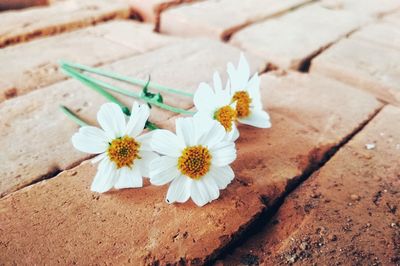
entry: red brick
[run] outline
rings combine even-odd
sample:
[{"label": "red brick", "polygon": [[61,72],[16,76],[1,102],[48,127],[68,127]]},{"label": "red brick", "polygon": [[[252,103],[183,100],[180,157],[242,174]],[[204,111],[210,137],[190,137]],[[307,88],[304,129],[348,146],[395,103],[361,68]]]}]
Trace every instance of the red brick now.
[{"label": "red brick", "polygon": [[[34,41],[13,46],[0,50],[0,79],[10,84],[16,91],[15,96],[20,95],[64,79],[65,75],[59,70],[58,64],[60,59],[70,60],[90,65],[99,65],[111,62],[126,57],[137,54],[163,46],[172,43],[172,39],[156,34],[152,32],[149,25],[143,25],[135,22],[121,21],[115,21],[77,31],[49,37]],[[4,87],[0,86],[0,101],[10,98],[8,85]]]},{"label": "red brick", "polygon": [[50,1],[48,0],[0,0],[0,11],[2,11],[12,9],[20,9],[29,7],[36,6],[48,5]]},{"label": "red brick", "polygon": [[[122,264],[133,262],[137,264],[172,263],[202,264],[207,260],[216,256],[222,248],[241,232],[252,221],[284,192],[288,183],[294,182],[313,163],[370,117],[380,105],[374,98],[336,82],[326,81],[326,86],[320,86],[321,78],[304,76],[304,82],[295,87],[292,81],[302,74],[290,74],[287,81],[274,81],[280,78],[268,76],[262,78],[262,97],[272,116],[273,128],[265,130],[242,126],[238,144],[238,159],[233,166],[237,176],[233,183],[223,191],[219,200],[200,209],[190,202],[185,204],[169,205],[164,202],[167,187],[146,186],[141,189],[131,189],[98,195],[90,192],[89,187],[96,168],[92,165],[85,163],[54,178],[20,190],[0,200],[0,220],[2,224],[2,242],[8,244],[0,246],[1,262],[14,263],[80,264],[105,263]],[[294,104],[298,117],[290,118]],[[312,107],[319,102],[320,114]],[[352,108],[356,101],[360,109]],[[328,93],[331,97],[321,96]],[[313,86],[314,78],[318,80]]]},{"label": "red brick", "polygon": [[87,0],[83,1],[73,0],[67,1],[57,1],[49,7],[39,7],[18,11],[14,11],[2,12],[0,19],[0,47],[33,39],[40,36],[53,35],[58,33],[88,26],[100,22],[116,18],[128,18],[131,12],[128,4],[115,1],[105,1]]},{"label": "red brick", "polygon": [[312,61],[311,72],[322,74],[349,84],[372,93],[378,98],[389,103],[400,104],[400,71],[399,67],[400,55],[398,49],[394,49],[383,45],[379,45],[373,42],[361,40],[354,38],[343,40],[328,49]]},{"label": "red brick", "polygon": [[400,50],[400,28],[396,25],[390,23],[384,22],[373,24],[363,28],[351,35],[352,38],[364,40],[368,42],[374,43],[378,46],[385,46],[394,48]]},{"label": "red brick", "polygon": [[250,24],[283,13],[288,10],[311,1],[309,0],[287,0],[281,1],[267,0],[250,0],[246,1],[236,0],[227,0],[215,1],[203,1],[171,8],[161,14],[160,31],[164,33],[185,36],[205,36],[223,39],[228,39],[233,33]]},{"label": "red brick", "polygon": [[400,9],[400,2],[396,0],[378,0],[380,1],[372,0],[365,0],[361,1],[357,0],[322,0],[321,5],[328,8],[340,10],[346,10],[354,12],[356,14],[363,14],[371,16],[379,17],[392,12]]},{"label": "red brick", "polygon": [[[56,172],[70,167],[87,157],[73,148],[70,141],[71,136],[77,130],[77,126],[68,120],[58,108],[61,103],[76,111],[80,109],[79,114],[93,124],[100,105],[105,102],[103,98],[90,90],[83,87],[80,83],[71,80],[56,84],[17,98],[6,101],[0,104],[0,144],[6,152],[1,154],[1,158],[4,162],[3,167],[0,167],[0,195],[16,190],[40,179],[44,176],[50,176]],[[184,42],[120,61],[106,67],[120,73],[136,77],[147,78],[146,74],[151,74],[152,80],[161,84],[172,86],[193,92],[201,81],[210,81],[214,70],[225,71],[227,61],[237,61],[240,53],[236,48],[215,41],[201,40],[189,41]],[[188,109],[192,107],[192,100],[188,98],[180,98],[170,94],[163,94],[164,102],[183,108]],[[158,124],[166,120],[174,114],[168,112],[163,112],[157,108],[153,108],[151,120]],[[249,55],[252,71],[262,67],[262,63]],[[130,106],[132,101],[126,97],[119,97]],[[130,90],[140,91],[138,87],[128,86]],[[14,141],[18,139],[29,140],[30,145],[25,141]]]},{"label": "red brick", "polygon": [[[262,230],[246,242],[223,262],[227,265],[232,265],[250,260],[257,260],[260,265],[280,265],[296,262],[296,265],[368,265],[372,264],[387,265],[397,265],[399,261],[399,232],[400,220],[398,215],[400,186],[398,176],[400,172],[398,161],[400,161],[399,142],[400,109],[389,106],[383,109],[368,125],[347,144],[323,167],[287,197],[276,215],[264,226]],[[367,143],[374,143],[377,148],[370,150],[364,148]]]},{"label": "red brick", "polygon": [[355,15],[350,11],[332,10],[321,7],[317,5],[306,6],[281,17],[250,26],[239,32],[233,36],[231,42],[241,48],[254,54],[258,55],[268,62],[285,69],[291,68],[296,69],[302,68],[308,61],[312,57],[328,46],[365,23],[367,19],[363,16]]}]

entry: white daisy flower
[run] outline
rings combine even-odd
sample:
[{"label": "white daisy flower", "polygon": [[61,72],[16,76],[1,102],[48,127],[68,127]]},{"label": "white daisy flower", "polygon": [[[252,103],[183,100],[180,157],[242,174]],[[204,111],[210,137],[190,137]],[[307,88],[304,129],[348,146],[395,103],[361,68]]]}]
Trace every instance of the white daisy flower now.
[{"label": "white daisy flower", "polygon": [[168,203],[179,202],[186,202],[190,197],[198,206],[202,206],[218,198],[220,194],[219,190],[227,187],[234,177],[234,173],[229,164],[233,162],[236,158],[236,151],[234,142],[225,139],[226,134],[224,127],[214,120],[205,118],[204,116],[196,116],[198,117],[182,118],[176,119],[176,134],[166,130],[158,130],[154,133],[151,145],[153,150],[163,155],[150,163],[150,182],[155,185],[163,185],[172,181],[169,187],[166,198]]},{"label": "white daisy flower", "polygon": [[227,70],[231,85],[231,90],[232,100],[236,102],[237,120],[241,123],[261,128],[270,128],[271,126],[270,117],[268,113],[263,110],[260,93],[260,80],[257,72],[250,79],[250,67],[242,52],[237,69],[236,70],[232,63],[228,63]]},{"label": "white daisy flower", "polygon": [[78,132],[73,135],[72,140],[73,146],[80,151],[92,154],[99,154],[93,161],[94,163],[100,161],[97,173],[91,185],[91,190],[97,192],[102,193],[107,191],[114,187],[117,189],[127,188],[142,187],[143,183],[142,176],[149,176],[149,164],[151,160],[160,157],[153,152],[150,146],[151,133],[139,135],[143,130],[150,113],[149,107],[145,104],[139,106],[135,101],[128,123],[120,107],[116,104],[110,103],[103,104],[97,114],[97,119],[102,129],[91,126],[84,126],[80,128]]},{"label": "white daisy flower", "polygon": [[235,108],[237,103],[232,102],[232,98],[230,94],[229,87],[229,81],[225,89],[222,88],[222,82],[219,73],[215,71],[213,79],[214,87],[213,89],[209,84],[205,83],[201,83],[198,88],[194,95],[194,104],[197,110],[196,116],[200,115],[205,116],[218,121],[225,129],[227,133],[228,140],[234,141],[240,136],[235,123],[237,115]]}]

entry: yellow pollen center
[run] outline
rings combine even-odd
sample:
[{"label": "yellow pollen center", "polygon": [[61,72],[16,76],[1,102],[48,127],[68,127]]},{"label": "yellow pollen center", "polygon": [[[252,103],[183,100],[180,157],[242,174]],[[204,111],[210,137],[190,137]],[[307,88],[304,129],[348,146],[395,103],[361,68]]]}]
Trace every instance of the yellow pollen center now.
[{"label": "yellow pollen center", "polygon": [[178,168],[181,172],[183,174],[193,179],[197,180],[204,176],[208,172],[210,168],[211,162],[211,154],[207,148],[200,145],[194,146],[187,147],[183,150],[182,154],[178,159]]},{"label": "yellow pollen center", "polygon": [[134,160],[138,158],[140,159],[139,152],[140,145],[133,137],[125,136],[120,138],[114,139],[110,144],[108,148],[107,153],[109,159],[115,163],[118,169],[126,166],[131,168],[134,164]]},{"label": "yellow pollen center", "polygon": [[252,100],[251,99],[247,91],[239,91],[235,93],[233,97],[233,101],[236,101],[236,106],[237,116],[240,118],[244,118],[249,116],[250,114],[250,105]]},{"label": "yellow pollen center", "polygon": [[234,110],[231,106],[227,105],[220,108],[214,113],[214,118],[224,127],[227,132],[230,132],[232,129],[232,123],[236,118],[237,115],[236,110]]}]

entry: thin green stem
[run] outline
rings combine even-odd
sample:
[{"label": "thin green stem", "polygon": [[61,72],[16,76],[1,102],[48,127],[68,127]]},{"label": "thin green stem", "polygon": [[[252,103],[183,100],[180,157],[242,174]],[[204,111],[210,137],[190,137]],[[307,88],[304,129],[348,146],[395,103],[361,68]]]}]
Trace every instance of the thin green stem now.
[{"label": "thin green stem", "polygon": [[[135,78],[124,76],[114,72],[102,70],[102,69],[90,67],[85,65],[70,62],[62,60],[60,62],[61,66],[66,66],[75,68],[106,77],[121,81],[140,86],[142,87],[146,85],[147,81]],[[148,86],[151,88],[161,91],[180,95],[193,98],[194,94],[183,91],[158,84],[154,82],[150,82]]]},{"label": "thin green stem", "polygon": [[60,105],[60,108],[65,115],[71,120],[80,126],[87,126],[90,125],[78,117],[75,113],[70,110],[70,109],[63,105]]},{"label": "thin green stem", "polygon": [[62,69],[69,75],[81,81],[91,87],[97,91],[102,94],[110,100],[118,104],[123,108],[124,106],[113,96],[104,90],[103,87],[110,90],[130,97],[134,97],[143,100],[148,103],[159,107],[172,112],[183,114],[190,114],[190,115],[194,114],[193,112],[178,108],[159,102],[152,98],[145,97],[144,95],[128,90],[117,87],[108,83],[91,77],[81,73],[63,64]]}]

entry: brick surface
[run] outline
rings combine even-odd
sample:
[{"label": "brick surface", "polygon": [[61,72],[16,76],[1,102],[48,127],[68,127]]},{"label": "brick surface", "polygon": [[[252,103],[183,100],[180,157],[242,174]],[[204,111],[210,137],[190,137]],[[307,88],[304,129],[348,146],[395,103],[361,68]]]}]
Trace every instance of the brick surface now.
[{"label": "brick surface", "polygon": [[303,67],[311,57],[318,53],[323,49],[347,34],[354,30],[367,21],[366,17],[359,15],[355,15],[348,11],[327,9],[316,5],[301,8],[284,16],[257,24],[248,27],[234,35],[231,42],[241,48],[257,55],[276,66],[287,69],[289,68],[298,69]]},{"label": "brick surface", "polygon": [[400,9],[400,2],[396,0],[378,0],[380,1],[372,0],[365,0],[361,1],[355,0],[322,0],[321,5],[328,8],[340,10],[348,10],[353,12],[356,14],[365,14],[371,16],[379,17],[386,14]]},{"label": "brick surface", "polygon": [[384,17],[384,20],[389,21],[387,22],[394,23],[396,25],[400,25],[400,12],[397,12],[395,13]]},{"label": "brick surface", "polygon": [[400,104],[400,71],[398,63],[400,59],[400,54],[398,50],[368,41],[352,38],[343,40],[333,46],[312,61],[311,72],[322,74],[339,80],[359,88],[370,92],[380,99],[384,101],[396,104]]},{"label": "brick surface", "polygon": [[[70,141],[72,134],[77,130],[77,126],[70,122],[58,108],[61,103],[70,107],[93,123],[100,104],[104,102],[103,98],[90,90],[85,88],[77,82],[70,80],[56,84],[17,98],[6,101],[0,104],[0,143],[4,146],[6,151],[0,155],[4,163],[0,170],[0,194],[5,194],[75,164],[85,158],[85,155],[74,150]],[[193,92],[201,81],[211,81],[213,70],[224,71],[228,61],[236,61],[240,53],[236,48],[217,42],[205,40],[193,40],[184,42],[157,50],[146,54],[128,58],[107,66],[107,68],[123,74],[144,78],[150,73],[153,81]],[[180,98],[170,94],[163,94],[164,102],[183,108],[188,109],[192,107],[192,100],[188,98]],[[152,122],[161,123],[174,114],[167,112],[161,112],[158,108],[153,108]],[[248,55],[253,71],[262,68],[262,62]],[[26,145],[26,141],[14,141],[20,137],[30,141],[31,145]],[[131,102],[124,97],[120,97],[130,106]],[[128,89],[140,90],[131,86]]]},{"label": "brick surface", "polygon": [[178,6],[165,11],[161,14],[160,31],[167,34],[186,36],[207,36],[216,38],[227,39],[235,32],[247,25],[282,13],[288,10],[311,1],[309,0],[285,0],[281,1],[265,0],[251,0],[247,1],[235,0],[214,0],[210,1],[202,1],[191,4]]},{"label": "brick surface", "polygon": [[[272,116],[273,128],[264,130],[247,127],[240,127],[242,135],[238,142],[238,159],[233,165],[237,178],[222,194],[219,200],[202,208],[196,208],[192,202],[179,205],[169,205],[163,202],[167,187],[146,186],[141,189],[131,189],[98,195],[90,193],[89,188],[95,169],[91,164],[85,163],[56,177],[11,194],[0,201],[0,217],[3,243],[0,247],[1,260],[10,263],[57,262],[65,264],[112,263],[121,264],[130,262],[147,264],[189,262],[199,264],[215,256],[219,250],[241,232],[263,209],[268,208],[285,189],[287,185],[295,180],[327,151],[339,142],[373,114],[380,105],[373,97],[335,82],[312,76],[291,77],[294,73],[283,78],[270,73],[262,79],[262,97]],[[292,112],[298,113],[295,119],[290,118]],[[320,103],[318,111],[314,108],[316,102]],[[293,86],[293,79],[302,81]],[[359,109],[353,108],[354,103]]]},{"label": "brick surface", "polygon": [[48,0],[0,0],[0,11],[2,11],[10,9],[19,9],[35,6],[37,6],[47,5],[51,2]]},{"label": "brick surface", "polygon": [[83,1],[75,0],[69,0],[67,1],[57,1],[53,4],[47,7],[38,7],[24,10],[3,12],[0,17],[0,47],[33,39],[41,36],[52,35],[61,32],[68,31],[115,18],[128,18],[131,12],[128,4],[118,1],[105,1],[87,0]]},{"label": "brick surface", "polygon": [[[262,265],[279,265],[296,262],[296,265],[397,265],[400,261],[399,231],[400,219],[398,214],[400,186],[399,178],[400,170],[398,163],[400,156],[399,147],[400,139],[398,134],[400,121],[400,109],[388,105],[369,124],[346,145],[323,167],[292,193],[286,200],[278,212],[262,230],[238,249],[224,261],[225,266],[241,263],[247,265],[251,261],[256,261]],[[377,148],[369,150],[364,146],[368,143],[374,143]]]},{"label": "brick surface", "polygon": [[59,69],[58,65],[59,59],[64,59],[91,65],[99,65],[137,54],[163,46],[173,42],[173,39],[153,33],[149,25],[142,25],[135,22],[119,21],[105,23],[101,25],[34,41],[17,45],[0,50],[0,79],[7,83],[7,86],[0,86],[0,101],[29,92],[38,88],[48,85],[65,78]]},{"label": "brick surface", "polygon": [[399,26],[391,23],[385,22],[380,22],[382,23],[373,24],[366,27],[354,33],[351,37],[356,39],[360,39],[370,43],[374,43],[379,46],[385,46],[394,48],[400,50],[400,30]]}]

